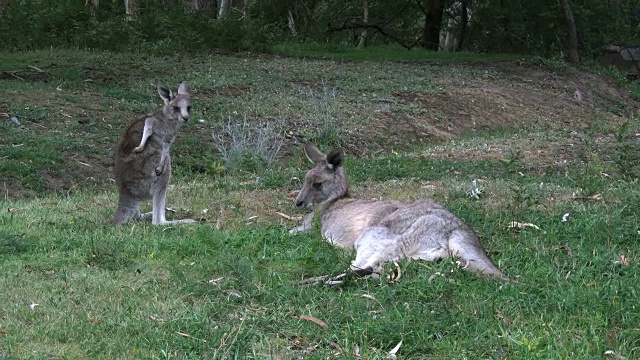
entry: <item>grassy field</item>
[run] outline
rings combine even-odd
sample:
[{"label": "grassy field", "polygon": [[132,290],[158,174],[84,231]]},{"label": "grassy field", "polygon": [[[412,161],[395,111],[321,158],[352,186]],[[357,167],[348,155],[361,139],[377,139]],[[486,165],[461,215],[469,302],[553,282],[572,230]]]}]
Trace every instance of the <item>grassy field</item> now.
[{"label": "grassy field", "polygon": [[[437,63],[349,57],[352,61],[259,55],[169,57],[53,50],[0,56],[0,146],[0,180],[2,187],[0,226],[0,359],[311,359],[344,358],[383,359],[402,341],[395,356],[400,359],[531,359],[536,358],[629,359],[640,358],[640,253],[639,120],[638,104],[626,86],[600,74],[522,60],[497,63],[494,59],[444,59]],[[409,200],[432,196],[476,230],[491,259],[516,282],[506,284],[477,277],[459,269],[454,262],[401,262],[402,279],[359,279],[336,287],[295,285],[301,278],[344,272],[354,256],[324,243],[317,231],[292,237],[287,230],[299,224],[276,214],[303,215],[292,203],[308,165],[301,146],[310,139],[325,149],[343,146],[354,193],[362,197]],[[174,174],[167,204],[175,211],[168,216],[202,218],[199,224],[159,227],[144,222],[115,227],[108,223],[117,202],[111,173],[114,146],[125,124],[138,114],[159,108],[154,86],[158,81],[173,86],[187,79],[193,88],[193,121],[183,127],[173,148]],[[231,125],[245,122],[251,130],[272,126],[265,140],[282,145],[276,162],[260,161],[260,154],[221,136],[219,145],[229,150],[227,158],[214,149],[212,134],[244,130]],[[517,230],[509,226],[513,221],[534,225]]]}]

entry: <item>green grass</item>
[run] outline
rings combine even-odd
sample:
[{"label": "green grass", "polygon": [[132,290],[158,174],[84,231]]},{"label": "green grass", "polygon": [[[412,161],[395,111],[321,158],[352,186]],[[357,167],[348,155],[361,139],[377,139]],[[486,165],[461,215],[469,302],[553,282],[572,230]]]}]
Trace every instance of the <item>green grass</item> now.
[{"label": "green grass", "polygon": [[272,47],[274,53],[286,56],[300,58],[313,58],[339,60],[354,61],[361,61],[365,60],[376,61],[399,61],[422,62],[480,62],[513,61],[530,57],[525,55],[513,54],[488,54],[484,53],[448,52],[436,52],[428,51],[418,48],[410,50],[396,45],[378,46],[369,47],[364,49],[357,49],[350,45],[324,44],[302,43],[288,43],[286,44],[279,44]]},{"label": "green grass", "polygon": [[[46,70],[46,78],[0,79],[0,89],[5,97],[0,110],[21,118],[20,128],[0,116],[0,305],[0,358],[37,359],[353,358],[357,348],[361,358],[382,359],[402,340],[398,358],[601,359],[608,350],[627,359],[640,358],[639,257],[636,244],[640,237],[637,132],[640,122],[627,98],[584,97],[590,106],[615,103],[615,108],[578,112],[558,123],[521,121],[519,113],[531,105],[522,99],[515,105],[501,92],[491,93],[516,119],[433,139],[432,128],[400,128],[404,125],[427,123],[441,130],[465,124],[455,114],[469,112],[478,123],[496,114],[493,102],[476,113],[463,102],[445,103],[446,96],[465,96],[464,91],[506,88],[509,93],[527,85],[521,75],[485,65],[412,63],[411,54],[398,63],[383,62],[373,49],[368,63],[267,57],[177,56],[161,57],[54,50],[0,55],[0,71],[12,71],[34,65]],[[315,138],[329,121],[339,137],[323,144],[324,151],[337,142],[347,149],[346,167],[356,196],[410,201],[431,196],[451,210],[476,231],[493,262],[518,283],[501,284],[466,273],[452,261],[399,263],[405,269],[398,284],[382,279],[359,279],[337,287],[293,285],[302,278],[344,272],[355,254],[337,249],[321,239],[318,230],[292,237],[287,230],[299,224],[275,214],[304,215],[292,203],[308,165],[301,144]],[[193,120],[184,127],[172,149],[174,175],[168,197],[169,217],[201,217],[204,221],[192,225],[157,227],[145,222],[114,227],[108,223],[117,201],[111,177],[113,148],[124,125],[137,114],[156,109],[160,105],[152,84],[159,81],[172,85],[188,78],[194,91]],[[211,134],[230,115],[257,120],[284,120],[290,132],[280,163],[268,169],[220,169],[221,158],[212,151]],[[553,103],[563,95],[533,92],[549,85],[542,81],[527,91],[544,99],[535,111],[562,110],[568,103]],[[508,227],[512,220],[537,225],[518,231]],[[336,89],[335,100],[320,97],[325,89]],[[312,316],[326,323],[326,329],[300,315]],[[413,142],[408,139],[421,131],[430,132]],[[317,112],[330,106],[329,115]]]}]

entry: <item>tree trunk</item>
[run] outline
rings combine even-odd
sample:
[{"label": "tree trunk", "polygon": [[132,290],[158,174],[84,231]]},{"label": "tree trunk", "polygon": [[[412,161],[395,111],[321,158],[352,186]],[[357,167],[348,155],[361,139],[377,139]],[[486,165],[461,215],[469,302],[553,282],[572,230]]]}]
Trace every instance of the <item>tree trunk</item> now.
[{"label": "tree trunk", "polygon": [[220,19],[226,19],[229,13],[230,5],[231,0],[221,0],[219,12],[218,17]]},{"label": "tree trunk", "polygon": [[249,4],[249,0],[243,0],[242,3],[242,11],[241,9],[242,14],[242,18],[247,19],[248,15]]},{"label": "tree trunk", "polygon": [[574,18],[572,14],[568,0],[558,0],[558,3],[562,11],[567,27],[567,53],[569,62],[575,65],[579,65],[580,61],[578,49],[578,42],[577,31]]},{"label": "tree trunk", "polygon": [[459,52],[462,50],[464,41],[468,30],[469,12],[467,0],[461,0],[461,16],[458,42],[457,42],[455,51]]},{"label": "tree trunk", "polygon": [[368,0],[363,0],[363,24],[364,26],[360,34],[359,42],[357,47],[362,48],[366,47],[366,43],[368,34],[368,26],[367,28],[369,17],[369,11]]},{"label": "tree trunk", "polygon": [[444,8],[442,0],[426,0],[427,2],[425,9],[425,25],[423,30],[422,43],[422,47],[428,50],[437,51],[439,46],[439,38],[443,12]]},{"label": "tree trunk", "polygon": [[297,36],[297,32],[296,30],[295,23],[291,10],[288,10],[288,14],[287,19],[288,23],[288,27],[293,37]]},{"label": "tree trunk", "polygon": [[136,15],[138,11],[138,0],[124,0],[125,9],[125,13],[128,15]]},{"label": "tree trunk", "polygon": [[[86,0],[85,5],[86,7],[89,11],[91,17],[94,18],[95,18],[95,13],[98,7],[99,1],[100,0]],[[0,13],[2,13],[2,9],[0,9]]]}]

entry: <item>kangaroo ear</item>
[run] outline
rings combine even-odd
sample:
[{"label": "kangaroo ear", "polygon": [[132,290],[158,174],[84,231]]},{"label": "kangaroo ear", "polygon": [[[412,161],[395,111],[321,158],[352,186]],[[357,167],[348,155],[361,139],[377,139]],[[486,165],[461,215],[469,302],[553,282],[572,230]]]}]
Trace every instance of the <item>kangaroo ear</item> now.
[{"label": "kangaroo ear", "polygon": [[336,149],[332,151],[327,155],[327,163],[332,170],[334,170],[341,166],[342,166],[344,158],[344,154],[342,150],[338,149]]},{"label": "kangaroo ear", "polygon": [[158,84],[157,89],[159,96],[161,97],[165,104],[167,104],[173,97],[173,93],[167,88],[164,85]]},{"label": "kangaroo ear", "polygon": [[190,94],[190,88],[189,84],[185,81],[183,81],[180,85],[178,89],[178,94],[181,95],[189,96]]},{"label": "kangaroo ear", "polygon": [[318,150],[312,143],[309,142],[305,144],[305,153],[308,158],[312,163],[317,164],[326,161],[327,158],[325,154]]}]

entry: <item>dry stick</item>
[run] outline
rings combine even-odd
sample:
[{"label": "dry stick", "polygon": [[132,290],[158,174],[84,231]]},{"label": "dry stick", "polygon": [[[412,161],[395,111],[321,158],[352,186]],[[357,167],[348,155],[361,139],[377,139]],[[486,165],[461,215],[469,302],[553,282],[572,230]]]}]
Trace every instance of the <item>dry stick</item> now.
[{"label": "dry stick", "polygon": [[11,72],[7,71],[4,72],[12,76],[13,76],[18,79],[24,81],[25,79]]},{"label": "dry stick", "polygon": [[44,73],[45,71],[37,67],[32,65],[28,65],[27,67],[41,73]]}]

